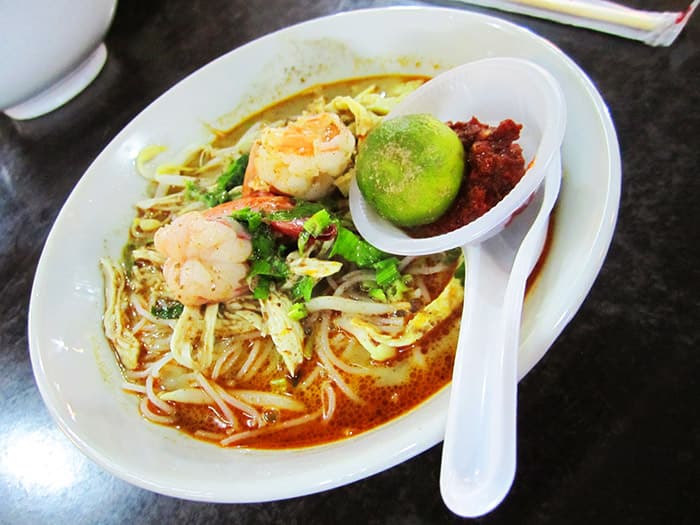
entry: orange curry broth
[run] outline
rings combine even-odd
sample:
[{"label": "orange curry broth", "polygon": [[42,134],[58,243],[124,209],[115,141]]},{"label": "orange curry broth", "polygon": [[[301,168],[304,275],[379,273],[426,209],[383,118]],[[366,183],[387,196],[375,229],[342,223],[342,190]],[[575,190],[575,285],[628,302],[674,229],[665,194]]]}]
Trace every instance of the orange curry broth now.
[{"label": "orange curry broth", "polygon": [[[238,442],[233,446],[245,446],[258,449],[284,449],[317,445],[339,440],[370,430],[403,414],[415,407],[444,387],[451,379],[459,321],[460,311],[456,311],[446,320],[429,333],[420,343],[420,351],[425,355],[436,352],[434,346],[442,346],[441,351],[431,359],[425,369],[413,369],[410,374],[410,381],[396,386],[377,386],[371,377],[361,377],[359,392],[364,403],[356,404],[339,391],[336,395],[336,408],[333,418],[326,422],[319,418],[299,426],[280,430]],[[215,414],[215,407],[195,405],[178,405],[178,429],[192,435],[198,430],[222,432],[217,423],[220,414]],[[317,383],[302,394],[294,391],[295,397],[302,400],[319,396]],[[300,415],[280,410],[280,419],[287,420]],[[309,361],[304,363],[300,371],[301,381],[305,374],[305,368],[313,368],[313,363]],[[393,362],[376,366],[394,366],[397,360]],[[403,354],[414,348],[403,349]]]},{"label": "orange curry broth", "polygon": [[[457,342],[461,309],[458,309],[415,344],[398,349],[398,357],[383,363],[373,363],[377,367],[394,367],[406,365],[413,352],[420,352],[425,360],[425,366],[412,366],[407,381],[392,385],[378,385],[373,377],[355,377],[338,370],[343,379],[354,386],[363,403],[358,405],[340,392],[336,391],[336,408],[333,418],[327,422],[317,419],[295,427],[284,429],[243,440],[233,445],[262,449],[280,449],[312,446],[335,441],[367,431],[400,416],[415,407],[447,385],[451,379],[455,350]],[[176,428],[197,438],[195,432],[199,430],[217,433],[224,431],[220,426],[221,414],[216,406],[178,404]],[[316,383],[301,390],[292,385],[289,392],[308,406],[315,406],[320,398],[320,385]],[[437,296],[455,270],[454,267],[425,281],[432,297]],[[300,384],[317,363],[315,356],[301,364],[295,383]],[[264,380],[254,379],[238,387],[264,390],[269,387]],[[293,419],[301,414],[281,410],[276,415],[282,421]],[[330,340],[336,331],[331,329]],[[157,407],[150,405],[151,410],[157,411]]]}]

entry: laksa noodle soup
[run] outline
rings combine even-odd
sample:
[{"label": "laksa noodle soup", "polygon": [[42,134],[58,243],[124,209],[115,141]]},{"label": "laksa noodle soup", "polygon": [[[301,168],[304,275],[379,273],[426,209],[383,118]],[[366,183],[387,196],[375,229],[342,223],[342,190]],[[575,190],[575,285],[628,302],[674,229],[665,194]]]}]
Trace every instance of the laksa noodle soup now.
[{"label": "laksa noodle soup", "polygon": [[105,281],[104,330],[124,375],[123,388],[139,397],[139,411],[148,421],[174,427],[194,437],[227,446],[279,449],[324,444],[363,432],[404,414],[444,387],[450,381],[463,298],[463,262],[459,251],[424,257],[394,257],[364,242],[354,228],[346,198],[359,146],[396,103],[426,80],[413,77],[389,76],[353,80],[310,89],[252,116],[229,131],[212,130],[213,139],[187,155],[182,165],[156,165],[161,146],[144,148],[135,165],[150,182],[148,198],[138,202],[121,260],[104,259],[100,262]]}]

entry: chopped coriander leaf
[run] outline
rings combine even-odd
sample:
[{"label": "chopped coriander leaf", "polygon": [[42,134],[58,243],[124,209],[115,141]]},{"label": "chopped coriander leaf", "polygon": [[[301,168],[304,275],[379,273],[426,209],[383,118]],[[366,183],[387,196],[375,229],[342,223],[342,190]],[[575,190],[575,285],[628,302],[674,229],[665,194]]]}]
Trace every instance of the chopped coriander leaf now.
[{"label": "chopped coriander leaf", "polygon": [[207,191],[199,187],[195,182],[191,181],[185,181],[185,196],[187,200],[200,200],[205,203],[208,207],[212,207],[212,204],[208,195]]},{"label": "chopped coriander leaf", "polygon": [[229,165],[222,175],[217,180],[217,189],[223,191],[229,191],[235,187],[242,185],[249,158],[249,154],[243,154],[237,159],[229,164]]},{"label": "chopped coriander leaf", "polygon": [[304,304],[302,303],[294,303],[288,312],[288,317],[293,320],[298,321],[306,317],[308,313]]},{"label": "chopped coriander leaf", "polygon": [[270,278],[263,276],[258,276],[255,280],[255,285],[253,291],[253,297],[256,299],[266,299],[269,297],[270,289]]},{"label": "chopped coriander leaf", "polygon": [[248,154],[245,154],[234,161],[230,163],[226,170],[218,177],[215,186],[209,191],[204,190],[194,183],[190,181],[186,182],[185,191],[186,198],[193,200],[199,200],[205,203],[209,208],[232,200],[231,190],[236,187],[242,184],[249,158]]},{"label": "chopped coriander leaf", "polygon": [[257,259],[252,261],[250,270],[248,276],[251,277],[262,275],[269,277],[284,279],[288,274],[288,267],[284,261],[276,257],[271,257],[266,259]]},{"label": "chopped coriander leaf", "polygon": [[166,298],[158,298],[151,308],[151,314],[160,319],[178,319],[182,313],[184,308],[183,304],[178,301]]},{"label": "chopped coriander leaf", "polygon": [[263,259],[276,255],[276,244],[272,233],[270,229],[267,225],[260,225],[253,233],[251,240],[253,252],[251,258],[254,259]]},{"label": "chopped coriander leaf", "polygon": [[248,274],[248,281],[253,291],[253,296],[257,299],[264,299],[268,297],[271,284],[276,280],[281,281],[287,278],[289,271],[285,258],[286,246],[276,242],[273,232],[267,224],[263,222],[251,233],[252,252],[248,260],[251,264]]},{"label": "chopped coriander leaf", "polygon": [[257,231],[259,227],[263,224],[263,216],[260,212],[252,210],[249,208],[244,208],[239,210],[235,210],[231,215],[232,218],[240,222],[245,222],[247,225],[249,231],[253,232]]},{"label": "chopped coriander leaf", "polygon": [[291,293],[294,300],[299,300],[310,301],[312,292],[315,282],[313,278],[309,276],[304,276],[298,281],[294,284],[291,290]]},{"label": "chopped coriander leaf", "polygon": [[348,229],[342,226],[338,226],[336,239],[331,250],[330,257],[338,255],[350,262],[356,263],[360,267],[367,268],[387,257],[387,255],[362,239],[357,235]]},{"label": "chopped coriander leaf", "polygon": [[296,219],[309,217],[324,209],[324,206],[319,202],[297,201],[294,207],[288,210],[281,210],[273,212],[268,215],[268,218],[273,221],[288,221]]}]

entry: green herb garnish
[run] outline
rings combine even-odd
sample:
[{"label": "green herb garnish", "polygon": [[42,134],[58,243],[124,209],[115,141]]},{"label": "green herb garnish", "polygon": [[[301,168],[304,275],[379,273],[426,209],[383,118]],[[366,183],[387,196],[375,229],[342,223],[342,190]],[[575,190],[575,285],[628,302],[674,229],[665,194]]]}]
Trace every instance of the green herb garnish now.
[{"label": "green herb garnish", "polygon": [[179,318],[183,311],[184,305],[178,301],[166,298],[158,298],[151,308],[151,314],[160,319],[175,319]]},{"label": "green herb garnish", "polygon": [[329,213],[326,209],[321,209],[306,220],[303,225],[303,229],[308,232],[311,236],[318,237],[332,224],[332,219]]},{"label": "green herb garnish", "polygon": [[268,278],[263,276],[258,276],[255,280],[255,285],[253,289],[253,297],[256,299],[267,299],[269,296],[271,281],[272,280]]},{"label": "green herb garnish", "polygon": [[289,318],[295,321],[299,321],[304,318],[308,315],[305,305],[302,303],[294,303],[291,307],[287,314]]},{"label": "green herb garnish", "polygon": [[232,211],[231,217],[237,221],[246,223],[249,231],[253,232],[257,231],[259,227],[263,224],[263,215],[261,212],[252,210],[249,208],[243,208],[243,209]]},{"label": "green herb garnish", "polygon": [[257,212],[252,212],[248,210],[239,210],[247,214],[247,219],[249,227],[251,220],[254,224],[254,228],[249,228],[251,235],[252,252],[249,258],[251,265],[248,275],[254,297],[258,299],[268,298],[271,285],[276,281],[283,281],[287,278],[289,270],[285,260],[285,254],[287,247],[282,244],[278,245],[271,229],[267,224],[257,218],[262,216]]},{"label": "green herb garnish", "polygon": [[294,207],[288,210],[279,210],[268,214],[267,217],[273,221],[290,221],[295,219],[306,218],[311,216],[320,211],[325,209],[322,203],[297,200]]},{"label": "green herb garnish", "polygon": [[389,257],[374,264],[373,266],[376,272],[376,279],[377,285],[383,288],[391,284],[396,280],[401,278],[401,274],[398,269],[398,260],[394,257]]},{"label": "green herb garnish", "polygon": [[213,207],[228,201],[232,200],[231,190],[236,187],[242,185],[249,158],[249,154],[245,154],[231,162],[224,172],[218,177],[214,188],[208,191],[201,188],[195,183],[188,181],[186,184],[186,197],[192,200],[199,200],[205,203],[209,207]]},{"label": "green herb garnish", "polygon": [[251,264],[250,270],[248,276],[253,277],[260,275],[273,278],[282,279],[286,278],[288,274],[288,267],[284,260],[278,257],[268,257],[264,259],[254,259]]},{"label": "green herb garnish", "polygon": [[298,300],[309,301],[311,298],[312,291],[315,284],[315,280],[309,276],[304,276],[298,281],[294,284],[291,290],[291,294],[294,300]]},{"label": "green herb garnish", "polygon": [[385,293],[381,288],[375,287],[373,288],[372,288],[368,291],[368,295],[372,298],[380,302],[387,302],[387,297]]},{"label": "green herb garnish", "polygon": [[336,239],[331,250],[330,257],[337,255],[342,257],[346,260],[354,263],[363,268],[369,268],[374,264],[387,257],[387,255],[362,239],[350,230],[342,226],[338,225]]}]

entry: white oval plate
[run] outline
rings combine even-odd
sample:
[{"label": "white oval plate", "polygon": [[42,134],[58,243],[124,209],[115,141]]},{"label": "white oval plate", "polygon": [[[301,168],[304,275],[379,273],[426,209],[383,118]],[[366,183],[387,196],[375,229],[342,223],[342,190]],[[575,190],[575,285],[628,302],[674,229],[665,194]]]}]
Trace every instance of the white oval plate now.
[{"label": "white oval plate", "polygon": [[443,437],[448,396],[447,387],[410,413],[368,433],[330,445],[290,451],[265,451],[225,449],[186,437],[174,430],[145,422],[138,414],[135,397],[120,391],[121,376],[102,332],[103,285],[98,266],[100,256],[118,256],[126,239],[135,201],[144,196],[145,183],[134,171],[134,156],[147,144],[166,144],[173,153],[208,139],[204,123],[231,124],[266,105],[310,85],[345,78],[384,73],[432,74],[468,61],[491,56],[516,56],[533,60],[549,70],[559,81],[567,99],[569,120],[563,147],[564,178],[550,255],[525,305],[519,368],[521,378],[540,359],[583,302],[602,264],[616,221],[621,180],[619,149],[614,128],[603,100],[587,76],[551,43],[521,28],[498,19],[463,11],[439,8],[403,7],[357,11],[314,20],[273,33],[224,55],[171,88],[126,126],[95,160],[70,195],[48,237],[36,273],[29,313],[29,342],[34,373],[43,399],[60,427],[87,456],[118,477],[151,491],[188,499],[217,502],[260,502],[314,493],[358,480],[397,464],[438,443]]}]

